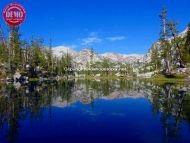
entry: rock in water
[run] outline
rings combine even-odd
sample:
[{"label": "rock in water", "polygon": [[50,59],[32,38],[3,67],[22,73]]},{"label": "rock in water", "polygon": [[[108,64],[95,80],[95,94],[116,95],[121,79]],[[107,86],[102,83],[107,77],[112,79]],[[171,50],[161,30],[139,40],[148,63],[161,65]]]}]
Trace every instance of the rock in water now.
[{"label": "rock in water", "polygon": [[18,72],[16,72],[13,77],[14,81],[18,81],[21,77],[21,74]]}]

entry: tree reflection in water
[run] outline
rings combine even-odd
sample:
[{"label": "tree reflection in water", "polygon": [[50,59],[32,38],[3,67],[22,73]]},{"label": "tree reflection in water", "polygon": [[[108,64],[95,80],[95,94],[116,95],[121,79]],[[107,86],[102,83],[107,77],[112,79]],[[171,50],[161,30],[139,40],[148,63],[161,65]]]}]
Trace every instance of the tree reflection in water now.
[{"label": "tree reflection in water", "polygon": [[169,142],[170,138],[175,137],[177,138],[180,132],[180,125],[183,121],[184,119],[188,121],[190,121],[189,119],[190,115],[190,108],[188,107],[187,106],[187,102],[188,104],[190,103],[189,96],[190,96],[187,92],[187,88],[186,88],[183,86],[171,84],[165,84],[163,85],[154,87],[152,90],[153,90],[152,95],[153,99],[153,103],[154,111],[159,112],[161,112],[161,116],[160,119],[163,124],[164,131],[165,135],[165,142]]},{"label": "tree reflection in water", "polygon": [[4,86],[1,88],[0,95],[0,127],[3,128],[6,124],[7,122],[8,128],[7,126],[8,130],[7,135],[10,142],[14,142],[15,138],[17,135],[19,126],[19,122],[20,120],[24,120],[27,116],[30,116],[30,118],[36,118],[40,117],[43,110],[43,107],[51,105],[51,95],[56,88],[54,88],[54,84],[47,85],[49,84],[29,83],[31,84],[21,86],[20,88],[16,87],[13,85]]},{"label": "tree reflection in water", "polygon": [[72,104],[73,103],[80,102],[84,104],[89,104],[93,105],[96,99],[101,98],[106,99],[129,98],[140,98],[138,97],[148,98],[152,104],[153,108],[153,113],[156,113],[160,115],[160,121],[162,122],[165,135],[165,142],[169,142],[170,138],[174,138],[178,136],[180,132],[180,124],[185,120],[190,122],[190,96],[188,87],[182,85],[168,84],[164,84],[160,85],[149,82],[143,81],[133,81],[121,79],[122,80],[107,80],[103,81],[89,80],[79,80],[65,81],[45,83],[39,83],[37,82],[19,86],[9,85],[0,85],[0,130],[7,128],[7,136],[10,142],[14,142],[17,136],[19,127],[20,127],[19,122],[26,119],[27,117],[32,118],[42,118],[44,109],[48,106],[50,108],[55,105],[64,107]]}]

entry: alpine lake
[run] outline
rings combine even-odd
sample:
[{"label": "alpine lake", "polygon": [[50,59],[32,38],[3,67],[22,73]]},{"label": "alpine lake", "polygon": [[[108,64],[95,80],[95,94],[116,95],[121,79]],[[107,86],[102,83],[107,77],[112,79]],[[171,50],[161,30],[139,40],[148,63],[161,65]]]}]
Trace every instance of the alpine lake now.
[{"label": "alpine lake", "polygon": [[0,83],[0,143],[190,143],[190,85],[183,83],[159,83],[142,80],[128,80],[124,79],[112,80],[90,80],[77,79],[70,80],[47,82],[30,82],[26,84],[14,83],[15,84]]}]

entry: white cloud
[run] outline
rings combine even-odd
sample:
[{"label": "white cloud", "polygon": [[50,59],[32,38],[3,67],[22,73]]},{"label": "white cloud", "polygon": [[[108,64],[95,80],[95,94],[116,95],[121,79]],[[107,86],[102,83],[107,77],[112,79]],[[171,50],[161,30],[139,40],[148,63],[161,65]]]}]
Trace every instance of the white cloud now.
[{"label": "white cloud", "polygon": [[102,41],[102,39],[97,36],[97,33],[93,32],[91,32],[88,37],[87,37],[83,39],[82,40],[82,44],[80,45],[89,46],[97,43],[101,43]]},{"label": "white cloud", "polygon": [[127,38],[124,36],[115,36],[111,37],[106,38],[111,41],[118,41],[125,40]]},{"label": "white cloud", "polygon": [[83,39],[82,40],[82,45],[86,45],[84,46],[91,45],[97,43],[101,43],[102,41],[103,40],[97,37],[88,37]]}]

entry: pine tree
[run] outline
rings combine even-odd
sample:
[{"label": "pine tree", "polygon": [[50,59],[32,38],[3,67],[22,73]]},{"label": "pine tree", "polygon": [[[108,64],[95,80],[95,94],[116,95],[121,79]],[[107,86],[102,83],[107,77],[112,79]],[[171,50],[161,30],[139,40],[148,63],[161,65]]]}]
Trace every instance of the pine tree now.
[{"label": "pine tree", "polygon": [[50,39],[49,47],[47,51],[47,55],[46,53],[47,56],[48,68],[49,71],[53,72],[53,60],[52,47],[52,40]]},{"label": "pine tree", "polygon": [[95,49],[91,48],[90,53],[90,65],[93,65],[94,61],[94,50]]},{"label": "pine tree", "polygon": [[182,38],[178,36],[177,23],[175,22],[168,22],[167,26],[168,26],[170,34],[170,38],[171,36],[172,40],[171,39],[172,47],[173,52],[174,50],[173,54],[175,55],[173,55],[175,58],[174,64],[179,63],[180,68],[181,67],[184,67],[184,62],[182,58],[182,53],[181,53],[183,42],[183,38]]},{"label": "pine tree", "polygon": [[32,63],[36,65],[35,66],[39,64],[40,60],[40,53],[39,55],[40,51],[40,48],[38,42],[34,40],[31,41],[32,49],[32,57],[33,55]]},{"label": "pine tree", "polygon": [[187,35],[186,44],[184,45],[186,45],[189,55],[190,53],[190,24],[189,22],[188,27]]},{"label": "pine tree", "polygon": [[6,46],[7,45],[5,45],[2,43],[0,43],[0,63],[6,63],[8,60],[8,50]]},{"label": "pine tree", "polygon": [[167,15],[167,11],[166,8],[163,8],[161,13],[160,15],[161,21],[161,25],[160,40],[161,52],[162,50],[161,55],[161,56],[164,60],[164,68],[163,70],[168,73],[170,73],[172,69],[172,47],[170,41],[168,40],[169,36],[169,31],[167,23],[168,23]]},{"label": "pine tree", "polygon": [[187,31],[187,35],[185,39],[185,43],[182,49],[182,58],[185,63],[190,63],[190,23],[189,23]]},{"label": "pine tree", "polygon": [[57,61],[58,65],[57,63],[57,71],[60,76],[66,75],[73,74],[73,71],[69,70],[73,67],[72,63],[72,59],[70,55],[69,54],[68,52],[65,56],[64,54],[61,59]]},{"label": "pine tree", "polygon": [[10,37],[10,41],[11,53],[10,57],[11,55],[10,59],[12,56],[12,58],[11,62],[14,67],[17,68],[18,65],[21,64],[23,59],[22,54],[22,49],[21,44],[19,31],[19,27],[13,27],[12,29],[11,27]]},{"label": "pine tree", "polygon": [[111,71],[107,70],[106,69],[110,68],[111,66],[112,68],[111,63],[108,59],[103,59],[101,67],[105,69],[105,70],[106,71],[103,71],[103,74],[107,76],[111,73],[109,72]]},{"label": "pine tree", "polygon": [[161,38],[166,39],[168,34],[168,31],[166,27],[167,25],[167,10],[164,6],[163,8],[160,15],[159,16],[161,20],[161,26],[162,28],[160,32]]},{"label": "pine tree", "polygon": [[153,45],[151,49],[151,64],[153,64],[154,68],[153,66],[154,69],[152,70],[159,70],[161,66],[161,62],[160,55],[158,48],[156,45]]},{"label": "pine tree", "polygon": [[[72,58],[70,54],[68,53],[67,52],[65,59],[66,66],[64,67],[68,68],[72,68],[73,67],[72,64]],[[68,72],[65,73],[67,74],[72,74],[73,72],[72,71],[68,71]]]}]

